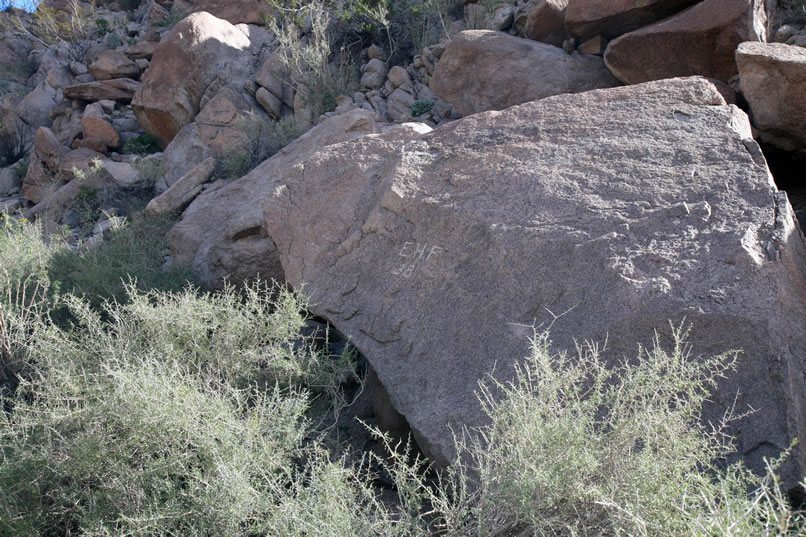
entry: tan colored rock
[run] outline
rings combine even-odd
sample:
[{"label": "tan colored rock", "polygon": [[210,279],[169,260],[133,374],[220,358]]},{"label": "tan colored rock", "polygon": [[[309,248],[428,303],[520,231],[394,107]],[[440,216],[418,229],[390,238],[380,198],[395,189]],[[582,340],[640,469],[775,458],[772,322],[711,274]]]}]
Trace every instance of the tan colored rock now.
[{"label": "tan colored rock", "polygon": [[184,176],[178,180],[164,192],[149,202],[146,209],[148,211],[159,214],[165,214],[177,211],[192,201],[201,191],[202,185],[208,181],[212,175],[215,169],[216,161],[214,158],[208,158],[194,168]]},{"label": "tan colored rock", "polygon": [[236,284],[259,275],[264,278],[282,279],[282,273],[276,248],[263,230],[262,201],[272,194],[266,186],[275,169],[283,169],[306,158],[322,147],[377,132],[377,127],[372,113],[364,110],[354,110],[345,114],[326,119],[256,168],[253,172],[219,189],[203,193],[191,203],[169,235],[170,248],[175,261],[189,263],[205,288],[220,288],[225,278]]},{"label": "tan colored rock", "polygon": [[132,164],[125,162],[117,162],[107,159],[103,161],[103,168],[110,181],[123,188],[129,188],[134,186],[141,181],[140,174]]},{"label": "tan colored rock", "polygon": [[51,169],[57,169],[62,158],[69,150],[61,144],[53,131],[46,127],[40,127],[37,131],[34,140],[33,146],[37,157],[45,163]]},{"label": "tan colored rock", "polygon": [[388,68],[384,62],[376,58],[372,58],[365,66],[361,79],[361,85],[367,88],[374,89],[381,87],[386,79]]},{"label": "tan colored rock", "polygon": [[736,59],[739,71],[741,91],[750,106],[750,114],[754,125],[760,132],[761,139],[786,151],[806,151],[806,49],[779,43],[746,42],[739,45],[736,55]]},{"label": "tan colored rock", "polygon": [[[666,346],[670,320],[691,322],[692,358],[742,348],[736,367],[711,395],[702,419],[717,424],[728,409],[758,409],[732,426],[738,452],[753,470],[763,470],[763,457],[776,455],[806,433],[806,416],[799,412],[806,400],[806,247],[784,193],[777,191],[744,112],[726,104],[713,85],[701,78],[664,80],[647,84],[554,96],[496,112],[479,113],[403,141],[395,130],[324,148],[304,158],[257,170],[252,180],[263,179],[265,230],[277,248],[287,281],[297,289],[303,285],[315,313],[326,318],[360,350],[374,368],[395,409],[405,416],[424,454],[442,463],[454,460],[453,432],[484,423],[477,396],[478,382],[494,370],[499,381],[510,381],[514,365],[527,355],[534,326],[552,326],[552,349],[573,351],[580,341],[608,342],[602,358],[612,363],[636,356],[638,343],[650,347],[656,330]],[[801,480],[806,468],[806,449],[790,455],[784,473],[787,486]]]},{"label": "tan colored rock", "polygon": [[569,0],[533,0],[526,5],[524,11],[526,18],[521,32],[530,39],[560,47],[566,39],[566,31],[564,23],[566,10]]},{"label": "tan colored rock", "polygon": [[155,49],[158,45],[158,42],[143,41],[130,46],[126,49],[125,53],[130,59],[135,61],[141,59],[151,60]]},{"label": "tan colored rock", "polygon": [[89,137],[89,138],[76,139],[71,143],[71,148],[76,149],[83,148],[90,149],[101,154],[108,155],[109,151],[108,145],[101,139]]},{"label": "tan colored rock", "polygon": [[230,23],[205,12],[199,12],[189,16],[177,24],[161,42],[154,52],[151,65],[142,78],[142,87],[135,95],[132,106],[143,129],[159,139],[166,146],[182,127],[193,121],[200,110],[202,98],[211,83],[219,77],[232,83],[243,83],[251,68],[252,57],[248,38]]},{"label": "tan colored rock", "polygon": [[258,102],[270,116],[272,116],[275,120],[279,120],[282,116],[283,102],[271,92],[264,87],[259,87],[255,95]]},{"label": "tan colored rock", "polygon": [[106,80],[122,78],[129,78],[134,79],[140,76],[140,68],[125,54],[117,50],[107,50],[99,55],[99,57],[89,66],[89,70],[94,77],[98,80]]},{"label": "tan colored rock", "polygon": [[127,102],[131,101],[134,96],[136,91],[140,88],[140,83],[134,80],[126,78],[108,80],[84,83],[77,84],[64,88],[64,96],[69,99],[77,99],[89,101],[109,100]]},{"label": "tan colored rock", "polygon": [[94,138],[103,141],[109,148],[117,148],[120,144],[120,135],[116,130],[109,122],[102,118],[94,117],[83,117],[81,121],[83,130],[84,138]]},{"label": "tan colored rock", "polygon": [[448,44],[435,70],[430,86],[434,93],[452,105],[464,115],[490,110],[496,110],[562,93],[576,93],[598,88],[611,87],[618,84],[605,67],[601,57],[567,53],[561,49],[550,45],[486,30],[474,30],[460,33]]},{"label": "tan colored rock", "polygon": [[565,19],[565,23],[568,33],[579,40],[583,41],[598,34],[610,39],[645,26],[677,12],[697,2],[699,0],[609,0],[604,2],[596,0],[568,0],[568,7]]},{"label": "tan colored rock", "polygon": [[607,66],[618,79],[627,84],[680,76],[700,75],[727,82],[738,73],[735,58],[735,50],[742,41],[766,41],[766,14],[763,0],[704,0],[679,14],[622,36],[610,42],[604,56]]},{"label": "tan colored rock", "polygon": [[607,40],[599,34],[590,38],[581,43],[577,48],[577,51],[584,54],[602,55],[606,49],[607,45]]},{"label": "tan colored rock", "polygon": [[[261,86],[267,89],[275,96],[282,99],[284,94],[285,88],[289,83],[285,81],[287,68],[284,67],[279,57],[275,55],[269,55],[261,64],[256,74],[256,82]],[[293,105],[293,99],[290,104]]]},{"label": "tan colored rock", "polygon": [[49,115],[49,111],[58,104],[60,100],[58,91],[48,84],[46,80],[42,80],[35,88],[24,96],[24,97],[14,108],[17,115],[21,118],[29,125],[34,128],[43,126],[48,127],[52,125],[52,121]]}]

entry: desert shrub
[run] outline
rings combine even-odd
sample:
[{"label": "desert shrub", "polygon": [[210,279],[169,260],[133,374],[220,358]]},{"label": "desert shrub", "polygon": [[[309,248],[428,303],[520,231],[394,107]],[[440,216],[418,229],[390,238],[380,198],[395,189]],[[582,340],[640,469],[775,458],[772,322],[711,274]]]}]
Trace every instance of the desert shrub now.
[{"label": "desert shrub", "polygon": [[63,250],[53,255],[49,270],[53,279],[60,282],[64,291],[83,296],[93,305],[100,308],[106,299],[122,301],[127,299],[126,285],[131,279],[138,289],[181,290],[192,277],[187,267],[177,265],[165,267],[165,255],[167,248],[167,233],[173,222],[171,218],[145,214],[134,214],[109,232],[108,236],[99,244],[89,248]]},{"label": "desert shrub", "polygon": [[258,114],[247,114],[236,123],[236,128],[243,133],[242,140],[217,156],[216,177],[229,180],[241,178],[253,169],[305,132],[303,126],[293,115],[288,115],[277,121],[272,120]]},{"label": "desert shrub", "polygon": [[534,338],[531,354],[510,383],[489,381],[480,390],[480,400],[491,423],[474,431],[465,431],[457,440],[459,457],[434,491],[397,461],[391,472],[412,496],[411,505],[434,507],[425,520],[416,508],[411,518],[446,536],[539,536],[628,535],[632,536],[715,535],[735,537],[805,535],[803,513],[792,511],[773,474],[777,463],[770,462],[768,475],[760,480],[738,463],[725,467],[725,457],[732,451],[723,424],[708,428],[700,422],[701,409],[716,381],[733,368],[737,356],[731,353],[710,358],[693,358],[685,344],[686,331],[680,328],[673,330],[675,345],[668,353],[656,342],[655,348],[642,350],[639,359],[608,366],[593,347],[580,348],[576,356],[552,353],[547,333]]},{"label": "desert shrub", "polygon": [[24,18],[16,14],[2,20],[3,29],[7,34],[20,35],[58,52],[65,52],[70,60],[85,62],[86,53],[93,41],[97,28],[95,22],[97,18],[94,4],[87,5],[78,0],[68,0],[66,7],[62,10],[40,4],[32,14],[33,23],[29,25],[24,22]]},{"label": "desert shrub", "polygon": [[[290,78],[296,90],[301,96],[306,107],[310,109],[314,119],[325,113],[335,109],[337,95],[353,93],[357,86],[357,74],[346,51],[342,50],[337,62],[331,63],[332,50],[334,41],[330,27],[333,19],[323,0],[292,0],[286,5],[278,0],[271,3],[283,15],[268,20],[267,27],[277,38],[280,47],[275,51],[284,66],[290,73]],[[306,41],[301,41],[298,34],[299,28],[306,20],[310,22],[311,30]]]},{"label": "desert shrub", "polygon": [[122,46],[122,41],[118,34],[112,33],[107,36],[106,42],[107,46],[110,50],[113,50],[121,46]]},{"label": "desert shrub", "polygon": [[145,133],[127,140],[122,147],[123,153],[145,155],[156,153],[161,151],[161,147],[157,138],[149,134]]},{"label": "desert shrub", "polygon": [[96,18],[95,22],[96,28],[97,33],[102,36],[107,35],[110,31],[110,24],[108,20],[103,18]]},{"label": "desert shrub", "polygon": [[14,117],[7,117],[0,126],[0,167],[9,166],[25,158],[30,150],[32,137],[30,128],[21,119]]},{"label": "desert shrub", "polygon": [[140,175],[140,180],[142,185],[147,188],[153,188],[156,183],[163,174],[162,163],[161,158],[142,158],[135,161],[133,165]]}]

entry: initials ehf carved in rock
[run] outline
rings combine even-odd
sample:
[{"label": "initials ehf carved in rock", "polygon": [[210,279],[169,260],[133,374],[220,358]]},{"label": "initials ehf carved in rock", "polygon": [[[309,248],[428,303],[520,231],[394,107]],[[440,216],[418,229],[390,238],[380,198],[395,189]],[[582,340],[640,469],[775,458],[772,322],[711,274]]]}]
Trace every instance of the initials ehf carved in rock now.
[{"label": "initials ehf carved in rock", "polygon": [[422,271],[429,272],[429,265],[445,251],[442,247],[425,243],[405,241],[398,255],[401,259],[397,259],[397,266],[391,273],[407,279],[411,278],[418,270]]}]

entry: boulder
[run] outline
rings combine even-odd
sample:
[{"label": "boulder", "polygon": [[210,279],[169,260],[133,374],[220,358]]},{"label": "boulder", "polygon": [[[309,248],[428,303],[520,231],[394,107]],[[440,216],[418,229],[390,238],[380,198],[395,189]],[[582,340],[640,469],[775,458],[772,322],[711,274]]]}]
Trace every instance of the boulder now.
[{"label": "boulder", "polygon": [[201,109],[202,98],[210,85],[218,78],[242,85],[251,69],[252,58],[249,39],[233,25],[206,12],[198,12],[189,16],[177,24],[163,39],[154,52],[151,65],[142,78],[142,86],[135,95],[132,106],[144,130],[159,139],[164,146],[170,142],[182,127],[192,122]]},{"label": "boulder", "polygon": [[523,11],[525,18],[520,30],[527,38],[556,46],[561,47],[566,38],[566,32],[564,24],[566,14],[566,10],[569,0],[531,0]]},{"label": "boulder", "polygon": [[515,105],[563,93],[574,93],[615,86],[619,83],[608,71],[600,57],[580,54],[570,54],[554,46],[487,30],[472,30],[460,33],[449,43],[441,57],[431,80],[430,88],[440,97],[451,104],[464,115],[490,110],[499,110]]},{"label": "boulder", "polygon": [[102,118],[85,116],[81,121],[84,139],[94,138],[100,141],[110,148],[117,148],[120,144],[120,135],[116,130],[109,122]]},{"label": "boulder", "polygon": [[130,59],[134,61],[142,59],[151,60],[154,52],[158,45],[158,43],[149,41],[143,41],[128,47],[125,53]]},{"label": "boulder", "polygon": [[806,49],[779,43],[746,42],[739,45],[736,55],[736,59],[739,71],[741,90],[750,107],[751,117],[754,125],[759,131],[762,140],[787,151],[806,151]]},{"label": "boulder", "polygon": [[64,89],[64,96],[69,99],[77,99],[94,102],[92,101],[109,100],[127,102],[132,100],[136,92],[140,87],[140,83],[134,80],[126,78],[108,80],[82,83],[69,86]]},{"label": "boulder", "polygon": [[46,80],[42,80],[31,92],[27,93],[23,99],[19,102],[15,108],[16,113],[25,123],[34,128],[41,127],[48,127],[52,125],[52,121],[49,115],[50,110],[61,101],[61,92],[48,84]]},{"label": "boulder", "polygon": [[594,0],[569,0],[565,20],[565,26],[569,34],[582,42],[598,34],[610,39],[657,21],[697,2],[698,0],[610,0],[605,2]]},{"label": "boulder", "polygon": [[205,288],[221,288],[225,278],[231,282],[238,283],[257,276],[282,280],[282,273],[276,248],[263,229],[261,202],[273,193],[267,187],[275,170],[290,167],[325,146],[376,132],[377,128],[372,113],[364,110],[354,110],[345,114],[326,119],[256,168],[253,172],[221,188],[203,193],[193,201],[169,235],[170,248],[174,261],[189,263]]},{"label": "boulder", "polygon": [[386,64],[382,61],[376,58],[372,58],[364,67],[361,79],[361,85],[370,89],[378,89],[385,82],[388,71]]},{"label": "boulder", "polygon": [[674,16],[622,36],[610,42],[604,56],[607,66],[618,79],[627,84],[631,84],[680,76],[701,75],[727,82],[738,73],[735,58],[735,50],[742,41],[766,41],[766,13],[763,0],[705,0]]},{"label": "boulder", "polygon": [[[265,231],[277,250],[287,282],[309,294],[314,313],[326,318],[359,349],[377,373],[395,409],[405,416],[424,454],[443,464],[454,458],[452,431],[484,423],[477,396],[478,382],[494,371],[500,382],[510,380],[515,363],[527,355],[533,327],[552,325],[553,350],[573,350],[579,341],[608,342],[602,359],[612,361],[636,357],[638,343],[651,346],[656,331],[665,342],[672,323],[691,323],[692,357],[743,348],[736,367],[712,395],[703,417],[717,424],[727,409],[757,410],[732,426],[738,451],[754,470],[763,469],[762,457],[775,455],[806,434],[806,414],[801,412],[806,396],[806,247],[785,194],[777,190],[744,112],[725,103],[717,89],[704,79],[694,77],[552,97],[496,112],[479,113],[404,140],[396,130],[335,145],[287,162],[275,161],[249,176],[268,196],[263,204]],[[784,474],[789,485],[802,479],[806,458],[802,449],[790,456]]]},{"label": "boulder", "polygon": [[117,50],[108,50],[101,53],[97,59],[89,66],[89,70],[94,77],[98,80],[107,80],[121,78],[137,78],[140,74],[140,70],[136,63],[127,57],[127,55]]},{"label": "boulder", "polygon": [[220,156],[232,151],[245,151],[253,141],[253,137],[259,135],[259,122],[269,122],[269,117],[261,111],[257,102],[242,89],[226,86],[219,91],[203,108],[192,123],[184,127],[165,149],[162,162],[164,174],[156,185],[157,192],[163,192],[171,185],[205,159],[212,156]]},{"label": "boulder", "polygon": [[264,87],[260,86],[256,92],[255,97],[258,102],[269,115],[276,120],[279,120],[282,116],[283,104],[282,100]]},{"label": "boulder", "polygon": [[202,185],[208,181],[212,175],[215,169],[216,161],[214,158],[207,158],[178,180],[169,188],[164,192],[149,202],[146,208],[147,211],[159,214],[166,214],[174,212],[185,206],[193,200],[201,191]]}]

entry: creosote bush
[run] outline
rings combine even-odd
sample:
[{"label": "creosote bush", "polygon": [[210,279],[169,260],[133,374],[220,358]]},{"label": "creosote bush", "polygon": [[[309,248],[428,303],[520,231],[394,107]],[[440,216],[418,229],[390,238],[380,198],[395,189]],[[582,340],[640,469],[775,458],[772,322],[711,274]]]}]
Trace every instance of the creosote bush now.
[{"label": "creosote bush", "polygon": [[[726,464],[731,447],[722,423],[710,428],[699,421],[702,406],[718,379],[732,371],[736,352],[709,358],[692,357],[685,343],[686,330],[676,327],[672,349],[642,349],[637,358],[609,365],[593,346],[581,346],[576,354],[552,353],[547,332],[533,338],[531,355],[516,369],[511,382],[484,381],[478,394],[489,424],[457,433],[457,460],[439,473],[405,447],[385,457],[357,458],[329,450],[322,418],[313,413],[317,400],[333,406],[343,405],[341,387],[355,377],[355,364],[349,356],[330,356],[312,340],[301,335],[307,303],[284,288],[255,281],[242,289],[206,294],[191,288],[166,292],[126,284],[113,301],[91,301],[63,289],[58,302],[69,310],[69,323],[57,323],[51,315],[57,296],[51,291],[53,252],[66,249],[64,243],[43,244],[38,225],[6,218],[0,232],[0,349],[4,362],[0,417],[0,536],[119,535],[146,536],[198,535],[311,537],[424,537],[615,536],[780,537],[805,535],[803,513],[791,508],[774,474],[779,461],[768,461],[768,475],[758,478],[739,464]],[[389,504],[378,499],[378,470],[394,482],[397,500]]]}]

